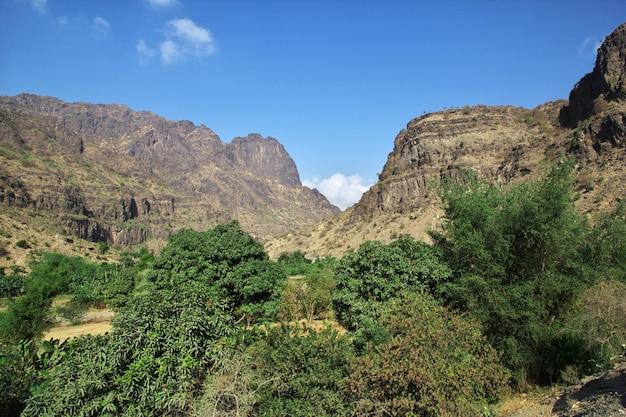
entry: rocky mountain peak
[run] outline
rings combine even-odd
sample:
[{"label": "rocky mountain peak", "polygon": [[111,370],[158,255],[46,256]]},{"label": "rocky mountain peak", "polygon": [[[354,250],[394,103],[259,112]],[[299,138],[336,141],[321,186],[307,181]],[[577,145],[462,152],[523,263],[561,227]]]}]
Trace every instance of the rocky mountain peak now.
[{"label": "rocky mountain peak", "polygon": [[149,240],[158,246],[179,228],[205,229],[217,223],[234,219],[261,241],[337,214],[341,211],[319,193],[301,185],[296,165],[278,139],[254,134],[225,143],[208,127],[187,121],[172,121],[147,111],[138,112],[119,104],[68,103],[55,98],[23,94],[12,97],[0,97],[0,214],[0,229],[18,235],[19,224],[29,225],[33,215],[42,222],[40,229],[68,237],[124,245],[144,244]]},{"label": "rocky mountain peak", "polygon": [[300,180],[298,171],[294,162],[281,144],[274,138],[269,136],[265,138],[256,132],[243,137],[237,137],[229,144],[229,157],[235,165],[252,173],[260,177],[278,180],[281,183],[291,186],[296,186],[300,185]]},{"label": "rocky mountain peak", "polygon": [[561,124],[566,127],[575,127],[578,123],[604,111],[607,107],[609,102],[618,101],[626,101],[626,22],[612,32],[604,41],[598,51],[595,66],[592,72],[586,75],[576,84],[569,97],[569,105],[563,108],[560,117]]}]

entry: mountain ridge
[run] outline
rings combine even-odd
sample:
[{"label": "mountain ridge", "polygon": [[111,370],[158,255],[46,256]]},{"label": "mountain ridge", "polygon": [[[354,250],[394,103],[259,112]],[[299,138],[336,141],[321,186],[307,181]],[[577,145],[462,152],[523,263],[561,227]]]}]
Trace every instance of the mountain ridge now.
[{"label": "mountain ridge", "polygon": [[468,106],[425,114],[412,120],[397,135],[377,183],[364,193],[359,201],[338,216],[300,230],[280,236],[266,243],[265,248],[273,258],[284,252],[300,251],[313,258],[319,256],[340,256],[367,240],[378,240],[387,243],[405,233],[428,242],[430,231],[439,227],[443,213],[437,187],[442,179],[460,182],[467,171],[480,178],[500,184],[540,178],[547,165],[565,157],[573,159],[576,165],[574,176],[578,208],[592,215],[625,200],[626,193],[626,23],[607,36],[599,51],[595,67],[574,86],[568,101],[558,100],[529,109],[511,106]]},{"label": "mountain ridge", "polygon": [[[274,138],[253,134],[224,143],[211,129],[185,121],[171,121],[150,112],[136,112],[124,105],[114,104],[67,103],[55,98],[23,94],[12,97],[0,97],[0,205],[4,206],[5,218],[0,227],[5,235],[17,235],[12,220],[19,219],[19,224],[28,224],[36,217],[61,241],[76,239],[126,246],[144,244],[151,238],[163,242],[179,228],[205,229],[221,222],[236,219],[252,234],[261,240],[339,213],[339,209],[318,192],[301,185],[296,165],[280,142]],[[47,238],[43,237],[26,239],[34,241]],[[10,246],[12,242],[9,238],[3,245]]]}]

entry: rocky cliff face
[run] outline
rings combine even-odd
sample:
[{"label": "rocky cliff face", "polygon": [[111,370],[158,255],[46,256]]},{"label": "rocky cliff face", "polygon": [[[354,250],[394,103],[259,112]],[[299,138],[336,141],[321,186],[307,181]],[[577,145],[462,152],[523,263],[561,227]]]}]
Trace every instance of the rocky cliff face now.
[{"label": "rocky cliff face", "polygon": [[569,104],[562,109],[560,120],[563,125],[571,128],[576,127],[578,123],[607,110],[608,103],[622,102],[626,100],[626,23],[619,27],[605,39],[598,52],[595,66],[592,72],[584,76],[576,85],[571,92],[569,98]]},{"label": "rocky cliff face", "polygon": [[123,105],[97,105],[85,103],[66,103],[54,98],[23,94],[13,97],[0,97],[0,203],[14,217],[27,212],[36,216],[51,216],[51,226],[62,233],[88,240],[128,245],[142,243],[150,238],[165,239],[180,227],[205,228],[222,221],[238,219],[247,230],[262,239],[310,224],[341,212],[320,194],[301,185],[296,166],[282,145],[275,139],[255,134],[225,144],[209,128],[186,121],[170,121],[149,112],[136,112]]},{"label": "rocky cliff face", "polygon": [[527,174],[537,169],[538,158],[522,158],[523,153],[530,157],[530,151],[546,143],[548,132],[553,128],[548,121],[548,114],[540,109],[531,111],[520,108],[479,106],[471,108],[456,109],[430,114],[414,119],[397,136],[394,142],[394,150],[389,156],[376,185],[366,192],[359,203],[351,209],[350,222],[363,221],[372,215],[395,213],[399,214],[412,213],[435,201],[438,193],[431,188],[443,178],[458,179],[463,176],[464,169],[470,169],[481,178],[493,180],[518,176],[522,173]]},{"label": "rocky cliff face", "polygon": [[595,68],[572,89],[569,102],[562,100],[544,104],[532,110],[507,106],[496,107],[480,106],[460,108],[423,115],[411,121],[397,135],[391,152],[376,184],[366,192],[358,203],[337,217],[268,242],[266,248],[273,257],[287,250],[300,250],[310,255],[342,255],[346,249],[358,247],[363,241],[375,239],[387,242],[405,232],[427,241],[427,230],[438,227],[442,212],[437,187],[442,179],[462,181],[467,172],[484,179],[502,184],[512,181],[537,178],[541,175],[543,166],[564,157],[574,158],[577,162],[576,177],[577,206],[590,213],[602,210],[626,198],[626,23],[608,36],[599,50]]},{"label": "rocky cliff face", "polygon": [[249,170],[253,175],[278,181],[280,183],[290,186],[297,186],[301,184],[299,175],[295,163],[288,155],[284,147],[275,139],[271,137],[264,138],[258,134],[251,134],[246,137],[237,137],[229,144],[229,158],[234,165],[244,170]]}]

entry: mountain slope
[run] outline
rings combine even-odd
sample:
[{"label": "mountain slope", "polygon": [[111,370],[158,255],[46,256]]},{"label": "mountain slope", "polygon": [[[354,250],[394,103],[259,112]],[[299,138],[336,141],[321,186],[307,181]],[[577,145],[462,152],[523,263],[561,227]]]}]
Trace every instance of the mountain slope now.
[{"label": "mountain slope", "polygon": [[544,165],[565,156],[573,157],[577,162],[576,185],[580,198],[575,202],[581,209],[590,212],[602,210],[626,198],[626,23],[607,37],[599,51],[595,68],[574,87],[569,100],[547,103],[532,110],[507,106],[496,107],[484,106],[466,107],[427,114],[410,121],[394,140],[394,146],[376,184],[362,196],[359,202],[338,216],[301,230],[281,236],[267,243],[265,248],[272,256],[299,250],[310,256],[341,255],[349,248],[356,248],[365,240],[380,240],[388,242],[404,232],[428,241],[428,230],[438,227],[441,211],[437,185],[443,177],[461,181],[466,169],[484,179],[501,183],[536,178],[541,175]]},{"label": "mountain slope", "polygon": [[209,128],[186,121],[170,121],[149,112],[136,112],[123,105],[97,105],[85,103],[66,103],[57,99],[24,94],[13,97],[0,97],[0,204],[3,208],[2,235],[16,235],[15,221],[26,228],[38,219],[41,226],[61,240],[79,238],[94,242],[125,245],[141,244],[150,239],[164,240],[181,227],[202,229],[223,221],[237,218],[245,229],[262,239],[310,224],[341,212],[318,192],[302,186],[295,163],[277,139],[254,134],[224,144]]}]

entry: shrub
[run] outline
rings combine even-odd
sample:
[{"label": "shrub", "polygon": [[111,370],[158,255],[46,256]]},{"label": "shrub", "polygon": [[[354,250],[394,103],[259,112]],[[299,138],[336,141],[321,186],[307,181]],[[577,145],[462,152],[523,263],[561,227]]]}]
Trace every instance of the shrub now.
[{"label": "shrub", "polygon": [[372,302],[385,301],[396,296],[402,291],[436,290],[437,286],[450,276],[450,270],[439,258],[433,248],[406,235],[402,235],[399,239],[388,245],[377,242],[366,242],[359,247],[358,252],[347,252],[335,268],[336,289],[333,294],[333,307],[338,321],[349,330],[356,330],[366,322],[372,311]]},{"label": "shrub", "polygon": [[589,249],[590,229],[585,219],[572,205],[571,167],[567,162],[553,168],[545,178],[537,182],[512,185],[505,189],[486,182],[469,180],[465,185],[444,185],[443,197],[446,204],[446,222],[441,233],[434,233],[433,237],[453,271],[453,279],[441,286],[443,297],[450,307],[469,312],[481,322],[491,343],[504,353],[504,362],[515,374],[518,384],[530,377],[531,382],[548,382],[560,374],[559,369],[547,374],[544,364],[553,360],[546,356],[545,345],[552,342],[551,328],[569,313],[578,294],[595,280]]},{"label": "shrub", "polygon": [[6,275],[4,269],[0,268],[0,297],[14,297],[19,295],[23,289],[26,281],[26,277],[18,273],[13,273],[9,275]]},{"label": "shrub", "polygon": [[206,232],[198,232],[185,229],[174,235],[155,262],[148,279],[154,283],[157,288],[174,288],[188,281],[197,281],[208,285],[218,299],[226,300],[232,307],[235,312],[247,320],[248,324],[261,319],[274,319],[280,310],[280,296],[284,288],[286,276],[282,267],[269,259],[261,244],[243,231],[237,222],[233,221],[227,224],[218,226]]},{"label": "shrub", "polygon": [[568,320],[567,325],[575,334],[583,340],[585,349],[590,351],[597,350],[604,351],[610,356],[623,355],[626,342],[626,282],[614,280],[603,280],[583,292],[579,298],[579,313]]},{"label": "shrub", "polygon": [[310,320],[321,317],[332,308],[332,291],[335,287],[335,283],[331,271],[321,271],[319,272],[311,273],[301,278],[289,280],[281,300],[281,311],[280,318],[289,321],[303,319]]},{"label": "shrub", "polygon": [[278,257],[277,262],[285,267],[286,274],[289,276],[300,275],[304,275],[310,270],[312,265],[312,261],[305,257],[304,253],[298,251],[291,253],[283,253]]},{"label": "shrub", "polygon": [[28,249],[31,247],[29,243],[25,240],[24,241],[23,239],[16,242],[15,245],[16,246],[23,249]]},{"label": "shrub", "polygon": [[70,324],[74,325],[79,324],[84,317],[87,311],[87,307],[83,305],[71,302],[67,304],[62,306],[56,306],[54,309],[57,315],[59,315],[62,319],[67,320]]},{"label": "shrub", "polygon": [[354,413],[358,415],[428,416],[441,415],[479,415],[486,405],[495,403],[507,389],[508,372],[499,362],[500,356],[489,344],[481,331],[480,325],[444,308],[426,294],[404,293],[401,296],[385,304],[378,304],[379,322],[386,330],[386,341],[381,343],[370,343],[364,356],[357,359],[350,373],[350,389],[355,401]]},{"label": "shrub", "polygon": [[258,381],[265,384],[259,388],[257,402],[251,415],[286,415],[319,417],[330,415],[334,416],[349,415],[350,407],[347,394],[348,374],[352,356],[352,350],[349,338],[342,336],[329,327],[319,332],[304,327],[294,326],[278,326],[271,329],[249,348],[248,355],[255,358],[254,367],[258,373]]},{"label": "shrub", "polygon": [[30,398],[22,416],[62,415],[67,416],[92,415],[108,416],[169,415],[183,415],[198,396],[207,370],[213,365],[216,353],[236,332],[234,320],[225,303],[211,300],[207,286],[196,282],[189,282],[176,289],[163,289],[133,298],[129,306],[119,311],[114,322],[114,331],[100,337],[84,336],[72,340],[65,348],[62,361],[50,376],[46,390]]},{"label": "shrub", "polygon": [[102,255],[104,255],[107,251],[108,253],[109,248],[108,244],[105,242],[99,242],[98,245],[98,253]]},{"label": "shrub", "polygon": [[37,344],[32,340],[24,340],[18,343],[0,347],[0,415],[7,417],[19,417],[25,406],[28,399],[31,395],[41,393],[46,387],[46,378],[58,363],[61,353],[58,340],[50,341],[41,341]]}]

